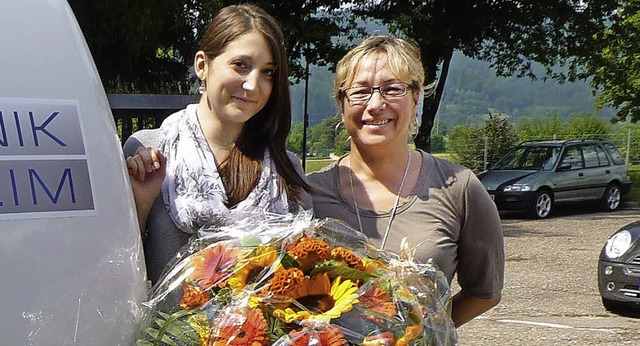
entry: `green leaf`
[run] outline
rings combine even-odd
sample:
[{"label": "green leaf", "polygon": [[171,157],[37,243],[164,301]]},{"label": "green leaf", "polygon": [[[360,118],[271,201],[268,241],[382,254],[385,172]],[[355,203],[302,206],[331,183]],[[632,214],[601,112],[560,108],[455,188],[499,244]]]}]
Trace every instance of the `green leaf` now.
[{"label": "green leaf", "polygon": [[320,273],[327,273],[330,278],[333,279],[337,278],[339,276],[344,279],[351,280],[362,280],[367,281],[371,279],[376,277],[376,275],[367,273],[356,269],[347,267],[339,266],[324,266],[315,268],[311,272],[311,276]]}]

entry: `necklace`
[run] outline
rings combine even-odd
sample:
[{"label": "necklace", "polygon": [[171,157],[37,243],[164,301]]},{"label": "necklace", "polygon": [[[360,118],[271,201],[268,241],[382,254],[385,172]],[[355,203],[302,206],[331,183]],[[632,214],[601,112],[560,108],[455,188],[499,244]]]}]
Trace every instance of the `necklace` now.
[{"label": "necklace", "polygon": [[[406,179],[411,162],[411,151],[409,150],[407,162],[399,188],[396,197],[391,213],[388,224],[385,231],[381,244],[379,248],[380,250],[384,249],[389,233],[391,226],[396,214],[396,212],[399,202],[401,192]],[[363,229],[357,201],[354,188],[351,166],[351,156],[349,156],[348,167],[348,174],[351,191],[354,204],[360,232],[364,234]]]}]

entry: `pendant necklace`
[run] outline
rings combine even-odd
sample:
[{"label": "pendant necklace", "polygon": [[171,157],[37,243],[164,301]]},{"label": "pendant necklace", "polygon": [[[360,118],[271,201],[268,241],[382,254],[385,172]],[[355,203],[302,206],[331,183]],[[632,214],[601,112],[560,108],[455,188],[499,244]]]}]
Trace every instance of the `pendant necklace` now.
[{"label": "pendant necklace", "polygon": [[[389,233],[392,223],[395,217],[397,208],[399,204],[400,195],[407,176],[408,172],[411,162],[411,150],[409,150],[407,162],[399,188],[396,197],[391,213],[388,224],[385,231],[381,244],[379,248],[380,250],[384,249]],[[364,234],[358,205],[355,193],[352,174],[351,165],[351,156],[349,156],[348,167],[348,174],[351,191],[354,204],[360,232]]]}]

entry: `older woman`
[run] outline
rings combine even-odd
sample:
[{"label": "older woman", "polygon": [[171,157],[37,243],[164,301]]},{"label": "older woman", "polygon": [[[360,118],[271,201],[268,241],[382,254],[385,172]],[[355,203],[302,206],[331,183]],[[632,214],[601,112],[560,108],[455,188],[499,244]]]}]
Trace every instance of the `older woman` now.
[{"label": "older woman", "polygon": [[399,252],[402,239],[406,237],[415,250],[415,259],[422,262],[432,258],[450,281],[456,273],[461,290],[452,299],[452,317],[456,326],[460,326],[493,307],[500,301],[504,272],[503,237],[499,215],[488,194],[471,170],[435,157],[423,151],[410,149],[409,139],[417,130],[417,110],[424,80],[424,72],[418,47],[408,41],[390,36],[374,36],[367,39],[348,53],[338,64],[334,86],[334,95],[342,115],[342,121],[350,137],[351,151],[335,163],[307,177],[318,193],[312,198],[316,217],[332,217],[342,219],[365,234],[381,249]]}]

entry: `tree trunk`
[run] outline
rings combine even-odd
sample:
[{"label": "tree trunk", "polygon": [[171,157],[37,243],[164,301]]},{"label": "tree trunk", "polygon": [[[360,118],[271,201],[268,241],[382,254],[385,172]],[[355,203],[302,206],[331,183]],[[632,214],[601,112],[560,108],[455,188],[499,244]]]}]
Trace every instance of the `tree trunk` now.
[{"label": "tree trunk", "polygon": [[[414,141],[416,147],[430,153],[431,140],[430,136],[441,99],[442,99],[444,88],[453,52],[453,48],[451,48],[443,54],[443,61],[440,75],[437,81],[435,92],[433,94],[426,92],[423,101],[423,110],[420,127],[417,135]],[[429,68],[435,69],[438,67],[435,66],[431,67],[425,67],[426,76],[433,75],[427,72]],[[423,56],[429,52],[422,52]]]}]

